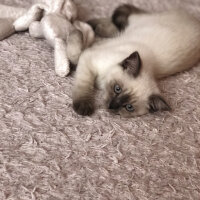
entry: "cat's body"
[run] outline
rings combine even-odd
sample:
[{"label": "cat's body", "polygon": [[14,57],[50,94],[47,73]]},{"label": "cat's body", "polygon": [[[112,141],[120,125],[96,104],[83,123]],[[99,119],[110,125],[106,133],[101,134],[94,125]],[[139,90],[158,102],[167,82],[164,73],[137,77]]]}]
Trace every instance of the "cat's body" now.
[{"label": "cat's body", "polygon": [[[196,19],[183,11],[170,11],[153,14],[142,12],[141,13],[130,11],[134,7],[125,5],[126,7],[120,7],[115,11],[113,20],[116,25],[121,25],[122,29],[124,24],[128,24],[123,33],[116,37],[102,42],[85,51],[81,57],[78,65],[73,95],[74,110],[83,115],[88,115],[92,113],[94,109],[94,85],[96,84],[104,93],[107,106],[118,113],[125,116],[132,116],[145,114],[149,111],[167,110],[170,108],[165,101],[160,95],[160,92],[157,86],[156,79],[177,73],[190,68],[200,60],[200,22]],[[120,91],[115,90],[119,87]]]}]

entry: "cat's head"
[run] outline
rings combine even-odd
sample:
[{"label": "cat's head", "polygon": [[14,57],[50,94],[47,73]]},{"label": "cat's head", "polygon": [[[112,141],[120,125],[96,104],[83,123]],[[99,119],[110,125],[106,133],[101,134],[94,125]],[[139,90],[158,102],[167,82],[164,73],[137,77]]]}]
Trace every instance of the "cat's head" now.
[{"label": "cat's head", "polygon": [[171,109],[162,96],[161,96],[155,80],[150,74],[148,70],[143,68],[143,63],[138,52],[134,52],[129,56],[112,68],[107,77],[107,83],[104,92],[106,105],[109,110],[117,114],[119,114],[125,117],[131,117],[145,114],[149,112],[166,111]]}]

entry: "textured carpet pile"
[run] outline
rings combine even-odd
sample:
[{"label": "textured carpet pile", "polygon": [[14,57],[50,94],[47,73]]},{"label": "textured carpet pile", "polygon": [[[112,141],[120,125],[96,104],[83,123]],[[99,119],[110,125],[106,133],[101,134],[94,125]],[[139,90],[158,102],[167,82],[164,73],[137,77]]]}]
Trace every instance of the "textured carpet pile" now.
[{"label": "textured carpet pile", "polygon": [[[53,50],[46,41],[31,38],[28,33],[20,33],[0,42],[0,200],[158,200],[200,200],[200,65],[195,66],[192,70],[170,77],[159,83],[165,97],[173,108],[172,112],[159,113],[131,119],[122,119],[118,116],[113,117],[100,105],[93,117],[80,117],[72,109],[71,91],[73,79],[73,75],[66,78],[60,78],[55,75],[54,69]],[[133,3],[139,7],[147,10],[154,11],[169,9],[180,6],[185,8],[200,19],[200,0],[194,0],[128,0],[76,0],[79,7],[81,19],[85,20],[95,17],[109,16],[115,7],[124,2]],[[34,2],[25,0],[0,0],[3,4],[28,7]]]}]

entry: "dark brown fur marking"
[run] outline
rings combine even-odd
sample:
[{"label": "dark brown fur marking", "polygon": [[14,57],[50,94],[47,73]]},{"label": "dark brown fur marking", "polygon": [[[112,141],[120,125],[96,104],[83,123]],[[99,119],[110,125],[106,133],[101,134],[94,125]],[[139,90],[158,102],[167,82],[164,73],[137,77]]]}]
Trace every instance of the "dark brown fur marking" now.
[{"label": "dark brown fur marking", "polygon": [[140,56],[138,52],[137,51],[133,53],[122,62],[121,65],[127,72],[129,74],[136,78],[140,73],[142,64]]},{"label": "dark brown fur marking", "polygon": [[109,105],[109,109],[118,109],[124,106],[124,104],[127,104],[130,99],[130,96],[128,94],[124,94],[126,95],[123,95],[119,97],[117,96],[112,99]]},{"label": "dark brown fur marking", "polygon": [[80,115],[87,116],[92,115],[95,109],[94,106],[94,101],[92,99],[88,99],[82,98],[81,99],[75,100],[73,103],[73,109],[76,110],[74,111]]},{"label": "dark brown fur marking", "polygon": [[170,111],[171,109],[170,107],[163,98],[159,95],[151,95],[149,98],[149,112],[152,113],[159,111]]},{"label": "dark brown fur marking", "polygon": [[137,14],[145,12],[146,11],[144,11],[140,9],[135,7],[135,6],[128,4],[124,4],[120,6],[114,11],[114,12],[112,16],[112,20],[113,22],[117,27],[120,31],[124,30],[128,24],[128,18],[132,13],[136,13]]},{"label": "dark brown fur marking", "polygon": [[118,33],[118,29],[117,28],[112,22],[110,18],[100,18],[98,19],[93,19],[88,21],[87,23],[92,26],[92,27],[94,31],[97,36],[109,38],[112,37]]}]

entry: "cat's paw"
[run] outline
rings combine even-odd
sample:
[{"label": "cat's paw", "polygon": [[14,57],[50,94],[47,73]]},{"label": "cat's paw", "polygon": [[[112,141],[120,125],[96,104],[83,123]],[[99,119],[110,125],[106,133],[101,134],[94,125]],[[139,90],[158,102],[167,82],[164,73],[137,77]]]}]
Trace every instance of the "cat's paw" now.
[{"label": "cat's paw", "polygon": [[78,101],[74,101],[73,104],[73,109],[76,110],[74,111],[80,115],[87,116],[88,116],[94,113],[94,105],[92,101],[88,100],[80,100]]}]

